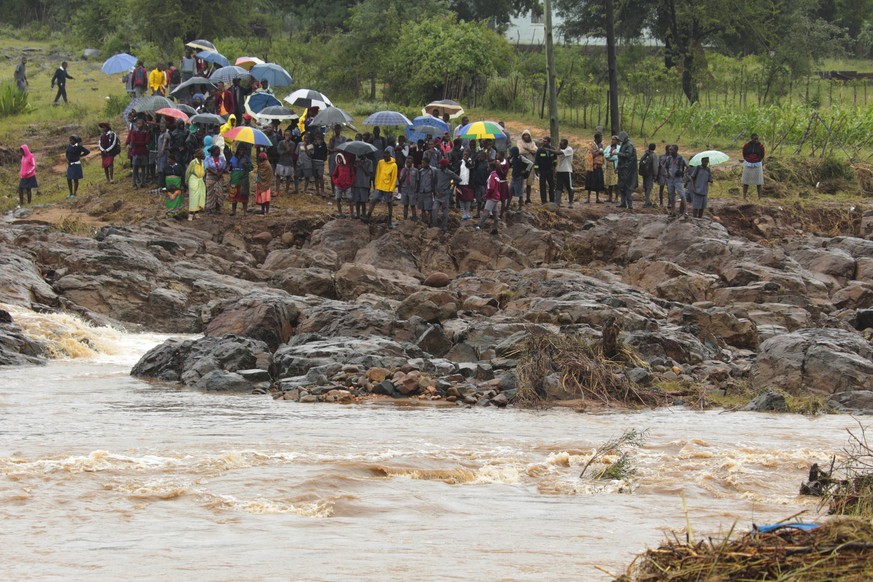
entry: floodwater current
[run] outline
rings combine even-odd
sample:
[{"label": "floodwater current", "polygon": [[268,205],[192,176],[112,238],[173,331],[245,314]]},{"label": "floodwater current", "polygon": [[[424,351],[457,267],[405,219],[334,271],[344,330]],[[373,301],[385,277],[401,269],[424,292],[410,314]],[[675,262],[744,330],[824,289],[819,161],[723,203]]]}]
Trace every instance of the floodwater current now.
[{"label": "floodwater current", "polygon": [[[202,393],[131,378],[128,372],[140,355],[165,337],[91,329],[84,353],[59,347],[59,358],[42,367],[0,368],[0,575],[3,579],[64,580],[607,580],[605,571],[621,572],[636,553],[673,535],[684,536],[686,517],[697,537],[782,520],[805,510],[804,519],[815,519],[817,500],[796,495],[810,462],[825,463],[844,446],[855,420],[842,414],[814,417],[673,409],[628,413],[584,414],[564,409],[544,411],[412,408],[377,405],[298,404],[262,396]],[[581,468],[599,444],[631,428],[650,431],[643,447],[632,453],[636,476],[624,482],[579,479]],[[23,324],[29,331],[72,325],[42,317]]]}]

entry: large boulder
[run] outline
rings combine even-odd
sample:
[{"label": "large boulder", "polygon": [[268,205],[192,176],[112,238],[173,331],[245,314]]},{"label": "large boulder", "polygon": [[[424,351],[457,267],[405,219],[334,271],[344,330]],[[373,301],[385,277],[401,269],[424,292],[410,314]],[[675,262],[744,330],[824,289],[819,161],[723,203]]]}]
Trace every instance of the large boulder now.
[{"label": "large boulder", "polygon": [[312,267],[314,268],[287,268],[275,274],[272,280],[272,284],[293,295],[315,295],[331,299],[336,299],[336,289],[333,271],[326,269]]},{"label": "large boulder", "polygon": [[207,336],[221,337],[227,335],[237,335],[257,339],[265,342],[273,351],[290,338],[300,315],[297,302],[291,297],[279,291],[260,290],[250,293],[236,300],[219,304],[214,310],[217,314],[209,323],[205,332]]},{"label": "large boulder", "polygon": [[[193,387],[198,385],[202,378],[213,372],[232,373],[254,369],[271,370],[272,356],[266,343],[254,339],[230,335],[222,337],[205,337],[194,340],[184,340],[170,339],[157,346],[145,354],[131,370],[131,376],[153,378],[166,381],[180,382]],[[208,389],[215,384],[205,385],[199,384],[203,389]],[[216,380],[219,376],[213,375],[211,379]]]},{"label": "large boulder", "polygon": [[336,272],[335,283],[338,297],[344,300],[352,300],[365,293],[374,293],[393,298],[402,299],[419,290],[421,286],[417,279],[399,271],[377,268],[369,265],[346,263]]},{"label": "large boulder", "polygon": [[7,311],[0,309],[0,366],[40,364],[44,363],[45,349],[41,343],[31,339],[24,334],[19,326],[14,323],[11,315]]},{"label": "large boulder", "polygon": [[839,329],[804,329],[775,336],[765,341],[760,345],[757,359],[752,369],[752,378],[755,388],[777,388],[792,394],[816,393],[828,395],[845,391],[873,389],[873,350],[868,342],[857,333]]},{"label": "large boulder", "polygon": [[278,378],[283,379],[305,376],[312,370],[334,365],[338,369],[344,365],[358,365],[364,368],[376,368],[395,369],[404,365],[412,358],[423,357],[423,352],[414,346],[397,342],[386,338],[376,336],[368,338],[338,337],[326,338],[316,334],[296,335],[289,344],[281,346],[276,352],[274,358]]}]

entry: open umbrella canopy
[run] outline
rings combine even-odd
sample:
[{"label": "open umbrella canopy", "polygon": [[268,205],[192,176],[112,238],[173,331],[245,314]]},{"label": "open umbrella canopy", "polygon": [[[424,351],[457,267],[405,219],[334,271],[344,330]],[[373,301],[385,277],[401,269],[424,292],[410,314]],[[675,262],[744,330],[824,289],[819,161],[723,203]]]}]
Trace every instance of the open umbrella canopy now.
[{"label": "open umbrella canopy", "polygon": [[432,114],[438,117],[442,117],[443,114],[448,113],[451,119],[457,118],[465,112],[462,107],[458,102],[448,99],[442,100],[434,101],[425,106],[422,111],[423,114]]},{"label": "open umbrella canopy", "polygon": [[324,95],[317,91],[309,89],[298,89],[284,98],[284,100],[292,105],[309,108],[314,106],[323,109],[332,106],[332,102]]},{"label": "open umbrella canopy", "polygon": [[215,88],[215,84],[205,77],[195,76],[179,84],[170,94],[175,95],[185,92],[190,88],[197,88],[199,91],[201,87]]},{"label": "open umbrella canopy", "polygon": [[255,115],[259,120],[270,121],[274,120],[283,121],[299,120],[299,115],[283,106],[279,105],[277,106],[269,106],[262,109]]},{"label": "open umbrella canopy", "polygon": [[414,142],[425,139],[428,135],[433,136],[441,136],[449,131],[448,124],[437,118],[430,115],[421,115],[412,120],[412,124],[406,128],[406,132],[407,140]]},{"label": "open umbrella canopy", "polygon": [[336,149],[345,152],[352,154],[359,157],[374,154],[378,151],[376,147],[371,144],[361,141],[354,140],[356,141],[348,141],[338,145]]},{"label": "open umbrella canopy", "polygon": [[230,65],[229,60],[223,55],[213,50],[204,50],[197,53],[197,57],[207,62],[218,65],[221,67],[225,67]]},{"label": "open umbrella canopy", "polygon": [[281,107],[281,101],[271,94],[262,92],[255,92],[247,97],[244,105],[245,107],[245,111],[251,115],[256,116],[265,108],[278,106]]},{"label": "open umbrella canopy", "polygon": [[226,122],[223,118],[217,115],[208,113],[201,113],[191,117],[189,121],[193,124],[204,125],[222,125]]},{"label": "open umbrella canopy", "polygon": [[241,67],[233,65],[219,67],[210,75],[209,80],[216,85],[218,82],[229,83],[238,78],[242,78],[250,76],[250,73],[245,69]]},{"label": "open umbrella canopy", "polygon": [[251,70],[253,66],[264,63],[264,61],[256,57],[244,56],[237,58],[234,64],[243,68],[247,70]]},{"label": "open umbrella canopy", "polygon": [[185,104],[176,104],[176,108],[184,113],[190,117],[197,114],[197,112],[194,108],[189,105]]},{"label": "open umbrella canopy", "polygon": [[364,125],[395,126],[407,126],[413,124],[404,114],[394,111],[382,111],[371,114],[363,122]]},{"label": "open umbrella canopy", "polygon": [[251,75],[259,81],[267,81],[271,86],[282,87],[291,85],[292,81],[292,77],[284,68],[277,64],[271,63],[255,64],[251,69]]},{"label": "open umbrella canopy", "polygon": [[235,141],[247,143],[259,146],[264,146],[269,147],[273,145],[271,139],[264,133],[260,130],[249,126],[238,126],[222,134],[226,141]]},{"label": "open umbrella canopy", "polygon": [[505,131],[498,123],[490,121],[479,121],[465,125],[456,132],[457,136],[463,139],[474,139],[478,140],[487,139],[497,139],[506,137]]},{"label": "open umbrella canopy", "polygon": [[179,109],[175,108],[162,108],[155,111],[156,114],[177,119],[188,122],[189,116],[185,113]]},{"label": "open umbrella canopy", "polygon": [[202,39],[198,39],[185,44],[185,46],[206,51],[216,51],[216,48],[214,44],[206,40]]},{"label": "open umbrella canopy", "polygon": [[709,165],[718,165],[726,162],[730,159],[728,155],[720,151],[714,150],[708,150],[699,153],[692,157],[688,164],[691,166],[701,166],[703,158],[709,158]]},{"label": "open umbrella canopy", "polygon": [[354,122],[354,119],[347,113],[343,110],[337,107],[329,107],[322,110],[312,119],[311,124],[318,126],[332,126],[338,124],[348,124]]},{"label": "open umbrella canopy", "polygon": [[136,104],[133,109],[139,113],[150,113],[155,112],[159,109],[164,108],[175,108],[175,103],[165,97],[156,95],[154,96],[147,96],[141,97],[135,100]]},{"label": "open umbrella canopy", "polygon": [[103,64],[101,68],[101,71],[106,74],[117,74],[125,72],[135,67],[138,58],[126,53],[119,53],[108,58]]}]

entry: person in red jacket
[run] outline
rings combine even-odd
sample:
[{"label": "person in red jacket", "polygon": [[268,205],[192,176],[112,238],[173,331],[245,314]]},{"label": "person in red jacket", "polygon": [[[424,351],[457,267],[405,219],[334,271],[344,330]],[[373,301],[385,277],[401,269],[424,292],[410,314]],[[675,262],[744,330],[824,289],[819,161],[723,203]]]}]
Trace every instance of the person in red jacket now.
[{"label": "person in red jacket", "polygon": [[742,189],[743,199],[747,198],[748,189],[749,185],[756,185],[757,193],[759,199],[761,198],[763,183],[764,183],[763,168],[763,161],[765,154],[765,148],[760,142],[756,133],[752,133],[750,139],[750,141],[744,145],[742,150],[743,160]]},{"label": "person in red jacket", "polygon": [[488,179],[484,198],[485,204],[481,218],[477,226],[477,230],[482,228],[490,215],[493,216],[493,227],[490,234],[497,234],[498,230],[501,200],[500,185],[500,177],[497,171],[497,163],[492,160],[489,164],[490,175]]},{"label": "person in red jacket", "polygon": [[343,154],[339,153],[336,157],[336,166],[331,177],[334,185],[336,205],[340,218],[345,218],[342,209],[342,203],[343,199],[347,200],[351,216],[353,214],[352,199],[352,190],[355,180],[355,167],[347,163]]},{"label": "person in red jacket", "polygon": [[148,147],[150,142],[151,136],[144,119],[141,117],[135,121],[134,126],[128,134],[127,140],[127,144],[132,163],[133,173],[133,188],[135,189],[145,185],[146,181],[146,170],[148,166],[149,158],[149,154]]}]

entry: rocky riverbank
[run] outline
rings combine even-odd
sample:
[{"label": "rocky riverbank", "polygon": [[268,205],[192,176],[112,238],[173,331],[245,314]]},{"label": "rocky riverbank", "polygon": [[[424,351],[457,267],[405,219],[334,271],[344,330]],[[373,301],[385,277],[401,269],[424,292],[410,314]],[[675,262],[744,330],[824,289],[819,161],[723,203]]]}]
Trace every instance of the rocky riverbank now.
[{"label": "rocky riverbank", "polygon": [[[589,213],[540,210],[514,214],[496,237],[465,224],[447,234],[408,221],[391,231],[383,225],[290,214],[233,221],[229,217],[183,224],[168,220],[101,228],[96,236],[78,236],[35,222],[9,222],[0,228],[0,302],[38,310],[72,311],[95,323],[169,333],[204,334],[203,339],[165,342],[142,358],[132,373],[201,389],[268,393],[285,400],[347,402],[377,398],[400,398],[426,402],[507,406],[522,389],[535,389],[547,400],[577,399],[580,393],[568,389],[564,370],[554,370],[534,386],[519,386],[516,370],[525,340],[533,331],[580,337],[596,345],[605,322],[614,321],[620,343],[634,353],[636,364],[611,369],[623,384],[663,393],[665,402],[686,401],[691,389],[711,394],[772,389],[787,395],[818,395],[834,408],[873,412],[873,241],[856,236],[817,237],[744,206],[719,209],[723,221],[671,219],[658,213]],[[0,364],[38,362],[40,346],[22,335],[10,317],[0,320]],[[855,234],[864,236],[863,222]]]}]

